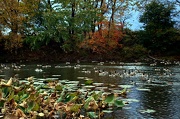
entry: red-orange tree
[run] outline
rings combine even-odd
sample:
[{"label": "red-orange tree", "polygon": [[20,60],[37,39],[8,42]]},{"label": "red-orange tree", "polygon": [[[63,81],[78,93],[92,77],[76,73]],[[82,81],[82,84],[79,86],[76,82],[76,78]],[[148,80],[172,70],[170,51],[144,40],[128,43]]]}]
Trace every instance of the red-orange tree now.
[{"label": "red-orange tree", "polygon": [[102,26],[102,28],[97,31],[93,33],[91,33],[91,36],[87,39],[83,41],[80,45],[80,48],[82,48],[86,50],[89,50],[94,53],[102,54],[111,53],[118,49],[122,47],[122,43],[121,45],[120,42],[124,36],[122,31],[123,27],[123,23],[111,24],[111,27],[109,27],[109,23],[108,21],[104,21],[102,22],[97,23],[97,25],[101,24]]}]

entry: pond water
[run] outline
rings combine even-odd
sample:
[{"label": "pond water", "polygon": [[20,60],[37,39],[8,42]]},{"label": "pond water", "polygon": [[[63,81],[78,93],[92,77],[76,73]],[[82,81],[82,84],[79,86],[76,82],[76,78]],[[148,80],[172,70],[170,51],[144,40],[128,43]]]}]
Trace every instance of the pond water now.
[{"label": "pond water", "polygon": [[7,79],[14,76],[23,79],[33,75],[37,79],[57,79],[61,82],[62,81],[66,82],[71,81],[79,81],[83,83],[85,79],[89,78],[93,79],[94,83],[101,83],[105,84],[109,88],[114,86],[117,88],[113,88],[109,91],[113,91],[119,87],[126,87],[129,91],[126,98],[121,99],[128,103],[125,107],[112,113],[105,115],[105,118],[116,119],[141,119],[145,118],[172,119],[180,119],[180,63],[178,62],[168,63],[170,62],[162,62],[150,64],[144,63],[140,63],[106,62],[102,62],[80,63],[80,64],[65,62],[67,63],[45,64],[9,64],[1,64],[0,69],[0,78]]}]

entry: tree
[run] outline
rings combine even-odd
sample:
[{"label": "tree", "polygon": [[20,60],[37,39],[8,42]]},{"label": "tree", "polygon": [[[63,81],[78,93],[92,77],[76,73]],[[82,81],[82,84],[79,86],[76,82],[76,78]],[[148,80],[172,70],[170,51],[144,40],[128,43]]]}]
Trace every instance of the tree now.
[{"label": "tree", "polygon": [[154,52],[158,52],[161,53],[165,51],[168,51],[170,47],[173,43],[172,38],[173,40],[173,38],[174,24],[175,22],[173,21],[171,16],[174,9],[174,6],[170,4],[166,5],[167,4],[163,4],[155,0],[145,6],[145,11],[141,17],[140,15],[140,22],[144,23],[144,32],[142,32],[141,36],[143,45],[146,47],[150,50]]},{"label": "tree", "polygon": [[93,33],[91,38],[89,39],[84,40],[79,46],[81,49],[88,50],[92,53],[103,54],[108,54],[113,53],[117,50],[122,48],[122,44],[120,44],[120,42],[122,39],[124,35],[122,31],[123,26],[122,25],[121,23],[112,25],[111,23],[112,27],[112,28],[109,32],[109,21],[104,21],[101,23],[99,24],[102,24],[102,28],[94,33]]},{"label": "tree", "polygon": [[22,46],[22,37],[24,37],[24,23],[28,22],[29,19],[32,15],[33,17],[34,10],[36,9],[39,2],[39,0],[30,0],[32,1],[26,0],[0,0],[0,21],[2,30],[9,29],[10,31],[9,35],[9,39],[6,42],[6,47],[4,48],[11,50],[16,49]]},{"label": "tree", "polygon": [[[40,3],[40,4],[35,16],[31,21],[32,25],[34,24],[34,26],[29,34],[29,37],[26,38],[28,43],[34,48],[39,47],[43,45],[47,45],[52,41],[57,43],[65,52],[77,50],[76,49],[77,44],[87,37],[88,34],[95,31],[95,23],[100,21],[103,18],[97,14],[99,14],[99,10],[97,9],[95,3],[97,2],[93,2],[90,0],[65,0],[67,1],[62,0],[50,1],[45,0]],[[50,7],[47,6],[52,6]]]}]

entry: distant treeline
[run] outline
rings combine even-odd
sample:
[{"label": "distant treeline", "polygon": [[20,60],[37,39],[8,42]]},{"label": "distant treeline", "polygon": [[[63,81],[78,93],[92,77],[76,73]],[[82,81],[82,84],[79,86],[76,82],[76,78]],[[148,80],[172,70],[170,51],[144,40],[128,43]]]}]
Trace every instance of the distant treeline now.
[{"label": "distant treeline", "polygon": [[[126,58],[136,58],[143,57],[148,54],[176,55],[180,54],[180,29],[177,23],[179,21],[173,21],[172,16],[177,15],[175,5],[179,3],[167,2],[160,2],[157,0],[152,0],[148,3],[142,0],[132,1],[125,0],[121,1],[113,0],[94,0],[96,1],[88,0],[73,0],[75,1],[67,0],[53,0],[55,1],[47,0],[24,0],[20,1],[14,0],[2,0],[0,3],[0,23],[0,54],[17,54],[20,52],[25,52],[28,50],[38,51],[40,49],[46,50],[48,47],[54,50],[48,52],[58,52],[67,53],[76,52],[83,55],[96,54],[115,54],[120,55]],[[132,10],[135,6],[137,10],[144,6],[143,13],[140,17],[139,22],[144,23],[143,30],[133,31],[127,28],[126,21],[128,14],[128,10]],[[3,33],[5,32],[9,31],[8,34]]]}]

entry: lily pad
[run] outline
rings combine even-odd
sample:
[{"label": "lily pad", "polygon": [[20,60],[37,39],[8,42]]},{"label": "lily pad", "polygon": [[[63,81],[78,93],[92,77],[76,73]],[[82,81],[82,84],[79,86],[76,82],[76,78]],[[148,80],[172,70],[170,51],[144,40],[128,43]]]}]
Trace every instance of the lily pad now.
[{"label": "lily pad", "polygon": [[91,118],[96,119],[94,118],[98,118],[98,115],[94,112],[87,112],[87,115]]},{"label": "lily pad", "polygon": [[135,99],[123,99],[121,100],[126,101],[130,103],[133,102],[139,102],[139,100]]},{"label": "lily pad", "polygon": [[46,78],[46,80],[58,80],[60,78]]},{"label": "lily pad", "polygon": [[94,89],[99,90],[104,90],[109,88],[107,87],[97,87]]},{"label": "lily pad", "polygon": [[124,105],[123,101],[121,100],[115,100],[114,102],[115,106],[119,107],[123,107]]},{"label": "lily pad", "polygon": [[52,77],[60,77],[62,75],[52,75]]},{"label": "lily pad", "polygon": [[108,103],[113,103],[115,98],[114,94],[110,94],[105,98],[105,102]]},{"label": "lily pad", "polygon": [[34,85],[38,85],[45,84],[43,82],[34,82]]},{"label": "lily pad", "polygon": [[138,110],[142,113],[153,113],[157,111],[151,109],[147,109],[145,110]]},{"label": "lily pad", "polygon": [[39,113],[38,116],[43,117],[44,117],[45,114],[43,113]]},{"label": "lily pad", "polygon": [[63,83],[65,83],[69,81],[70,80],[61,80],[58,82]]},{"label": "lily pad", "polygon": [[0,108],[3,108],[4,107],[4,103],[7,101],[1,99],[0,102]]},{"label": "lily pad", "polygon": [[134,86],[132,85],[118,85],[118,87],[125,88],[132,88]]},{"label": "lily pad", "polygon": [[65,84],[78,84],[80,82],[78,81],[66,81]]},{"label": "lily pad", "polygon": [[114,111],[112,110],[103,110],[104,113],[112,113]]},{"label": "lily pad", "polygon": [[91,85],[86,85],[88,86],[84,86],[84,88],[89,89],[95,88],[95,86]]},{"label": "lily pad", "polygon": [[101,86],[105,83],[93,83],[93,85],[97,86]]},{"label": "lily pad", "polygon": [[150,91],[150,89],[142,88],[136,88],[137,90],[142,91]]},{"label": "lily pad", "polygon": [[28,103],[28,107],[27,110],[28,112],[32,110],[34,108],[35,104],[35,103],[36,102],[32,101]]},{"label": "lily pad", "polygon": [[77,79],[86,79],[88,77],[77,77]]},{"label": "lily pad", "polygon": [[94,80],[86,80],[85,85],[92,85],[93,81]]},{"label": "lily pad", "polygon": [[60,91],[62,90],[63,86],[59,85],[56,85],[55,88],[55,90]]}]

